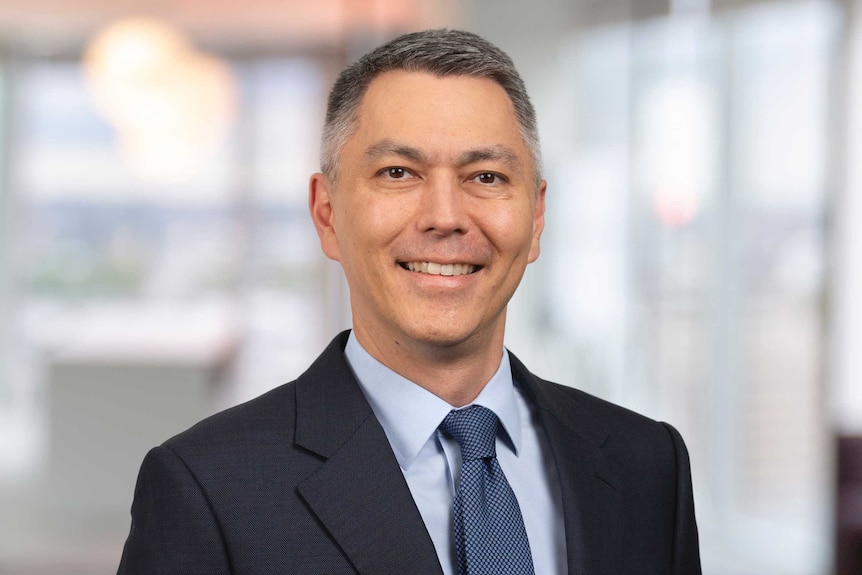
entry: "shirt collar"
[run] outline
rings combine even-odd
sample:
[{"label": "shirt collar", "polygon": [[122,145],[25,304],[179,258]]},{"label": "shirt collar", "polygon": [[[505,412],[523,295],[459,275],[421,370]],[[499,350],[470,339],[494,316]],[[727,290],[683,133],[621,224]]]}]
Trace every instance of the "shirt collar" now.
[{"label": "shirt collar", "polygon": [[[345,355],[375,415],[380,422],[402,469],[408,469],[428,439],[434,435],[440,423],[453,407],[445,401],[418,385],[398,374],[375,359],[365,350],[351,332],[345,350]],[[476,404],[489,408],[497,415],[509,439],[509,446],[517,456],[521,445],[521,417],[517,405],[508,353],[504,350],[498,370],[491,378],[471,405]]]}]

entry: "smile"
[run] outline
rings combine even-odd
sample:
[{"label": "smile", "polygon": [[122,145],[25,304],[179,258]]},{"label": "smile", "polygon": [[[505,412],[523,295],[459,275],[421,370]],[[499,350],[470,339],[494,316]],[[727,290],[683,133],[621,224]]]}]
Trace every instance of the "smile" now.
[{"label": "smile", "polygon": [[451,276],[470,275],[482,267],[477,265],[463,263],[447,264],[443,264],[432,262],[401,262],[401,267],[413,272],[434,275]]}]

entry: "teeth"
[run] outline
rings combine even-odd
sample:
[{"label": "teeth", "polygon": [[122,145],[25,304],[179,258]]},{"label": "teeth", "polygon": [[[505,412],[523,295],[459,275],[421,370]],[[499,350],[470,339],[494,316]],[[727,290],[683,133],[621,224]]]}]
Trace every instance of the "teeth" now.
[{"label": "teeth", "polygon": [[475,271],[476,266],[469,264],[441,264],[433,262],[406,262],[407,269],[413,272],[424,273],[433,275],[454,276],[471,274]]}]

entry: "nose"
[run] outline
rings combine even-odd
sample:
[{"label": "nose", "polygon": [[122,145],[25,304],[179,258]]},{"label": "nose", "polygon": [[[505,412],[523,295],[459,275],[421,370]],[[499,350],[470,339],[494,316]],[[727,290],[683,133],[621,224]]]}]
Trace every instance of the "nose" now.
[{"label": "nose", "polygon": [[467,196],[457,180],[447,177],[432,178],[423,189],[419,209],[417,224],[421,232],[429,232],[442,236],[446,236],[458,233],[464,234],[468,231],[470,224],[469,214],[467,210]]}]

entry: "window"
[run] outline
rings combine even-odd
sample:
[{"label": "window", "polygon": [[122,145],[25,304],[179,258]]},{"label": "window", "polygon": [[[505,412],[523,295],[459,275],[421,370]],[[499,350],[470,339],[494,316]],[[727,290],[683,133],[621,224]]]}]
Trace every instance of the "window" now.
[{"label": "window", "polygon": [[524,339],[536,341],[533,351],[565,380],[680,427],[692,453],[705,573],[822,573],[828,566],[831,450],[825,402],[824,353],[827,212],[832,184],[828,170],[834,78],[831,66],[838,46],[840,15],[830,3],[784,1],[724,13],[711,19],[694,14],[593,30],[572,40],[560,67],[560,92],[545,145],[558,155],[547,160],[551,181],[560,182],[549,194],[549,221],[539,273],[543,280],[530,301],[545,312],[546,324],[527,327]]}]

